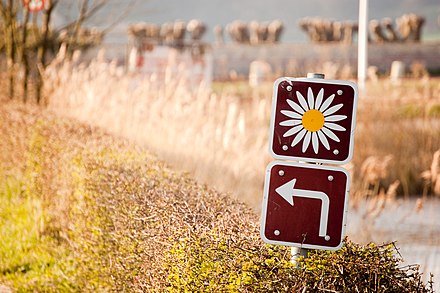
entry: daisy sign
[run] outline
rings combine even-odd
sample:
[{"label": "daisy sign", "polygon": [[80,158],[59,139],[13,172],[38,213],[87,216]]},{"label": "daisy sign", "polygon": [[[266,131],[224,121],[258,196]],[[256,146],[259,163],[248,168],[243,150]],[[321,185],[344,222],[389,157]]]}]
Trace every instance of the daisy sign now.
[{"label": "daisy sign", "polygon": [[307,78],[280,78],[275,83],[274,88],[270,132],[270,153],[276,159],[282,159],[335,164],[345,164],[351,160],[353,152],[353,140],[355,125],[355,112],[357,104],[357,87],[353,82]]}]

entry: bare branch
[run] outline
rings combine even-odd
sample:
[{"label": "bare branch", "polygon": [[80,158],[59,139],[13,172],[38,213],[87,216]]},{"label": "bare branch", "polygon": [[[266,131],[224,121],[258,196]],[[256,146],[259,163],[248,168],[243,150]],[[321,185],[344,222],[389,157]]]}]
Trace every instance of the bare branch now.
[{"label": "bare branch", "polygon": [[104,34],[108,32],[109,31],[123,19],[129,14],[131,9],[133,9],[134,6],[135,8],[135,2],[136,4],[137,0],[131,0],[129,4],[127,5],[127,9],[126,9],[111,23],[106,27],[103,31]]},{"label": "bare branch", "polygon": [[[101,0],[89,9],[83,13],[80,13],[80,14],[79,18],[63,26],[56,31],[59,32],[66,29],[71,29],[71,28],[76,26],[78,22],[82,23],[91,17],[107,4],[108,0]],[[90,0],[85,0],[86,3]]]}]

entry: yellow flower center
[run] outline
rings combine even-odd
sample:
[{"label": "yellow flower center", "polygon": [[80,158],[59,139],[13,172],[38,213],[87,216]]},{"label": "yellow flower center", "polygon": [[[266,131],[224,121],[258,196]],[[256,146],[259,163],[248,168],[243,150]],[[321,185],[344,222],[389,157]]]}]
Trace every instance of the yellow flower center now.
[{"label": "yellow flower center", "polygon": [[311,132],[315,132],[321,129],[324,125],[324,115],[319,111],[315,109],[311,109],[304,113],[302,119],[302,124],[304,128]]}]

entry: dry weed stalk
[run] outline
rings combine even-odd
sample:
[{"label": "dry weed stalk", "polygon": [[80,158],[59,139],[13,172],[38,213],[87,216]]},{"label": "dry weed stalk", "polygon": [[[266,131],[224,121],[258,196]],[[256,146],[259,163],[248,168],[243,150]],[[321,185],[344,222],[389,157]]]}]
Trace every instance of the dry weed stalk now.
[{"label": "dry weed stalk", "polygon": [[382,158],[375,156],[371,156],[366,159],[363,163],[361,167],[361,175],[364,181],[368,184],[374,185],[379,181],[386,178],[388,175],[388,170],[390,163],[393,158],[393,155],[388,155]]},{"label": "dry weed stalk", "polygon": [[352,197],[350,206],[358,211],[362,206],[362,225],[363,229],[360,233],[363,238],[371,240],[372,234],[371,230],[376,220],[381,214],[387,206],[394,204],[396,203],[397,190],[400,184],[400,180],[396,180],[386,188],[383,182],[389,175],[389,169],[393,156],[389,155],[382,158],[377,156],[370,156],[364,161],[360,169],[360,173],[362,178],[362,186],[357,188]]},{"label": "dry weed stalk", "polygon": [[426,184],[432,188],[433,193],[440,196],[440,150],[437,150],[434,154],[430,169],[425,171],[421,174],[422,178],[424,179]]},{"label": "dry weed stalk", "polygon": [[374,218],[374,219],[378,217],[384,209],[386,205],[392,204],[396,202],[397,189],[400,184],[401,183],[397,180],[391,184],[388,188],[386,192],[383,188],[381,188],[378,195],[370,198],[367,203],[367,208],[365,213],[363,217]]},{"label": "dry weed stalk", "polygon": [[[365,199],[365,197],[369,197],[379,195],[382,193],[385,194],[383,190],[383,181],[388,178],[389,174],[389,170],[390,164],[393,159],[393,155],[388,155],[382,158],[377,156],[369,156],[362,164],[360,168],[361,186],[357,188],[356,193],[354,197],[355,199],[353,205],[355,208],[360,201]],[[390,185],[389,190],[391,192],[400,184],[397,184],[397,186]]]},{"label": "dry weed stalk", "polygon": [[368,196],[367,198],[359,196],[359,192],[356,192],[352,205],[353,208],[358,209],[362,206],[361,218],[362,222],[363,223],[359,226],[363,228],[357,232],[364,241],[373,241],[373,233],[375,221],[379,218],[386,208],[397,204],[396,203],[397,189],[401,183],[397,180],[390,184],[386,192],[384,188],[380,188],[379,192],[373,196]]},{"label": "dry weed stalk", "polygon": [[415,211],[416,213],[420,213],[423,210],[425,202],[425,198],[423,196],[422,198],[418,198],[416,201],[415,206]]}]

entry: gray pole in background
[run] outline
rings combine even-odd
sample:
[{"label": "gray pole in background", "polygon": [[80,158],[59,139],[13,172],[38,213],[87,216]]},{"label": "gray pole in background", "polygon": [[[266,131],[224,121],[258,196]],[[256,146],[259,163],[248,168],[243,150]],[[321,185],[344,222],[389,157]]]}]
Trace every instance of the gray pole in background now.
[{"label": "gray pole in background", "polygon": [[368,0],[359,0],[359,17],[358,40],[358,85],[360,90],[363,91],[365,90],[365,82],[367,77],[368,57]]},{"label": "gray pole in background", "polygon": [[[307,258],[309,249],[296,247],[291,247],[291,262],[296,265],[298,265],[298,259],[301,257]],[[321,73],[307,73],[307,78],[325,79],[325,75]],[[302,163],[306,163],[304,162],[299,162]]]}]

